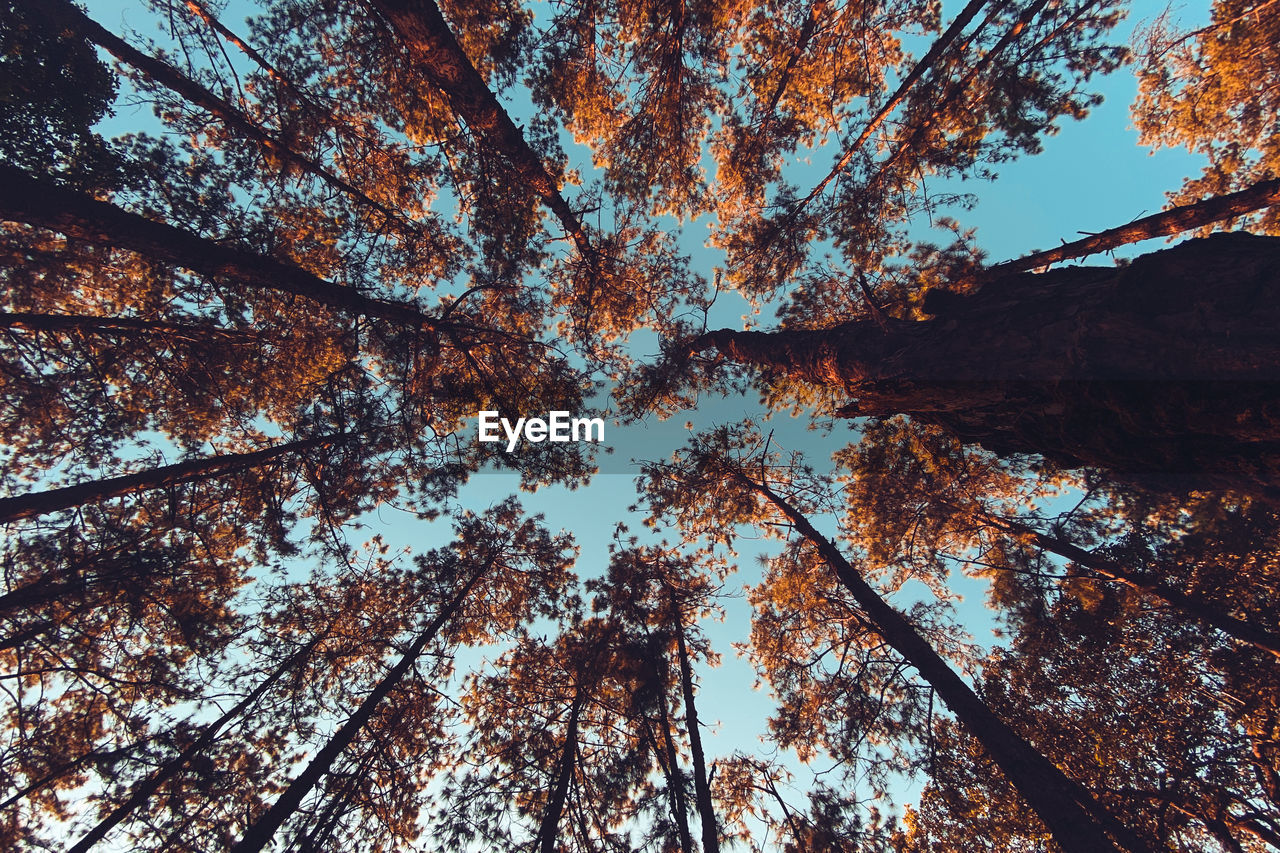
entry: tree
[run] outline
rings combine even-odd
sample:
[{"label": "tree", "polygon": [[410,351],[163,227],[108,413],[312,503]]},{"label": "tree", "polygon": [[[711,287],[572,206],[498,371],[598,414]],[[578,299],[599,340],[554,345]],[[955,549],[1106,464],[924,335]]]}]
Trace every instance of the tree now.
[{"label": "tree", "polygon": [[[1177,202],[1225,194],[1257,182],[1276,178],[1277,149],[1272,131],[1277,116],[1275,39],[1280,23],[1274,3],[1245,1],[1213,3],[1210,24],[1191,32],[1179,32],[1164,15],[1145,30],[1140,47],[1140,93],[1132,111],[1145,143],[1157,147],[1182,146],[1207,156],[1209,162],[1200,178],[1188,180],[1171,198]],[[1269,233],[1275,233],[1275,211],[1268,209],[1241,221]]]},{"label": "tree", "polygon": [[[422,559],[422,567],[437,575],[431,583],[457,586],[442,600],[435,603],[437,609],[428,623],[418,631],[394,665],[390,667],[351,715],[266,812],[251,824],[233,850],[240,852],[262,850],[341,755],[371,723],[381,703],[407,679],[431,643],[458,630],[449,626],[466,618],[467,602],[481,585],[507,585],[521,597],[520,608],[494,614],[489,623],[471,627],[470,631],[513,631],[537,613],[539,595],[552,602],[559,591],[555,581],[563,581],[565,541],[552,538],[533,521],[518,518],[519,507],[510,502],[481,519],[472,518],[459,525],[459,541],[454,554],[429,554]],[[520,586],[530,573],[540,581],[553,581],[536,592]]]},{"label": "tree", "polygon": [[[1257,730],[1250,718],[1266,704],[1275,670],[1247,651],[1224,648],[1218,638],[1166,618],[1162,611],[1137,609],[1106,587],[1046,594],[1024,580],[1022,604],[1012,628],[1012,650],[985,663],[984,695],[1058,761],[1072,765],[1091,789],[1106,792],[1116,815],[1148,839],[1153,848],[1176,850],[1260,850],[1275,845],[1274,792],[1262,783],[1275,772],[1255,740]],[[991,850],[1036,843],[1041,831],[1003,785],[991,785],[986,759],[970,738],[951,726],[941,728],[930,789],[913,818],[912,850],[970,850],[975,828]],[[1242,693],[1227,685],[1244,676],[1250,684]],[[1070,702],[1054,698],[1069,690]]]},{"label": "tree", "polygon": [[[92,126],[110,111],[117,84],[105,65],[84,42],[59,30],[46,16],[33,14],[19,2],[6,2],[0,9],[0,82],[8,108],[0,122],[0,151],[6,160],[30,171],[60,171],[73,183],[94,184],[109,175],[113,162],[109,150]],[[31,61],[42,56],[48,61]]]},{"label": "tree", "polygon": [[[649,466],[647,489],[656,512],[680,515],[687,526],[704,531],[729,529],[735,524],[760,520],[757,501],[766,504],[799,534],[856,602],[861,620],[918,673],[979,742],[1064,850],[1147,850],[1147,846],[1076,781],[1071,779],[1002,721],[954,671],[907,618],[887,604],[859,572],[789,499],[775,488],[768,473],[775,465],[767,455],[754,459],[750,449],[763,443],[758,435],[734,435],[723,428],[670,464]],[[759,480],[747,472],[760,469]],[[784,475],[783,488],[793,488]]]},{"label": "tree", "polygon": [[[805,381],[852,400],[839,411],[845,418],[906,414],[1001,455],[1036,454],[1064,467],[1091,466],[1136,480],[1185,477],[1186,483],[1214,488],[1235,488],[1274,498],[1274,405],[1278,362],[1272,346],[1267,311],[1278,283],[1270,274],[1278,248],[1270,239],[1239,234],[1196,241],[1146,256],[1120,268],[1076,268],[995,278],[968,292],[929,290],[920,319],[853,320],[828,329],[791,329],[770,333],[723,330],[704,334],[688,343],[690,354],[713,349],[727,360],[761,368],[764,382]],[[1017,329],[993,342],[981,336],[982,328]],[[1220,283],[1210,295],[1201,286],[1206,279]]]},{"label": "tree", "polygon": [[650,665],[649,677],[639,682],[648,691],[635,690],[638,700],[633,711],[657,717],[643,722],[647,730],[657,729],[662,745],[651,735],[651,745],[666,777],[672,817],[678,831],[682,850],[690,851],[694,848],[687,820],[687,783],[678,761],[674,740],[679,736],[671,713],[682,704],[685,717],[685,733],[692,766],[693,806],[699,820],[702,853],[720,850],[720,822],[713,799],[697,711],[693,662],[695,652],[710,662],[716,659],[703,635],[695,630],[694,619],[715,610],[714,595],[718,592],[709,579],[713,573],[722,577],[728,571],[708,552],[683,555],[674,549],[638,547],[634,536],[625,547],[616,547],[606,580],[590,585],[599,595],[593,606],[607,613],[622,626],[643,635],[639,657]]},{"label": "tree", "polygon": [[[1211,166],[1162,212],[995,265],[958,219],[974,185],[1098,103],[1095,82],[1129,57],[1111,34],[1125,10],[1119,0],[924,2],[613,0],[263,0],[242,23],[202,0],[147,0],[131,31],[68,0],[0,6],[0,576],[0,840],[9,846],[204,850],[472,848],[539,852],[902,851],[990,848],[1253,850],[1278,842],[1277,591],[1276,238],[1207,232],[1275,218],[1273,9],[1268,3],[1216,3],[1211,25],[1186,36],[1158,24],[1146,38],[1135,118],[1147,141],[1204,152]],[[780,456],[750,426],[709,432],[641,481],[654,532],[618,532],[607,554],[587,554],[510,499],[471,509],[457,500],[468,477],[489,465],[518,471],[522,488],[585,485],[593,460],[581,445],[544,442],[515,453],[470,440],[476,412],[580,411],[607,380],[623,413],[645,415],[753,379],[771,411],[835,408],[858,432],[823,471]],[[726,699],[707,688],[722,637],[749,660],[771,700],[763,753],[714,738]],[[984,650],[956,622],[960,575],[982,582],[1001,640]],[[1202,238],[1109,267],[1052,268],[1057,263],[1193,230]],[[731,298],[778,315],[778,330],[714,330]],[[418,522],[394,550],[381,527],[401,509]],[[764,564],[739,603],[731,579],[750,555]],[[701,219],[712,222],[707,254],[681,247]],[[956,236],[949,246],[923,242],[924,218]],[[910,778],[924,790],[904,815],[894,802]],[[777,540],[747,546],[747,526]]]}]

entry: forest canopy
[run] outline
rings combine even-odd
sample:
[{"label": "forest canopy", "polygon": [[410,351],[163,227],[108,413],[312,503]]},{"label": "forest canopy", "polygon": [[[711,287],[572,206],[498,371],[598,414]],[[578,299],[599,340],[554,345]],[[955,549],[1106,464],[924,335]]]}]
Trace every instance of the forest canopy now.
[{"label": "forest canopy", "polygon": [[[1280,851],[1280,6],[1272,0],[1217,0],[1190,22],[1116,0],[633,0],[120,0],[0,0],[0,560],[0,846],[34,850],[934,853],[978,851]],[[997,258],[967,217],[1007,170],[1041,154],[1051,136],[1091,119],[1114,80],[1133,80],[1131,120],[1144,147],[1186,149],[1197,164],[1151,213],[1097,208],[1105,229]],[[690,424],[619,487],[595,441],[477,440],[480,413],[644,430],[657,417]],[[797,448],[770,417],[790,414],[818,431]],[[741,709],[759,737],[725,735],[717,720]],[[703,417],[750,398],[765,417]],[[594,503],[580,518],[555,520],[571,493]],[[742,663],[739,695],[714,674],[729,660]],[[495,497],[480,480],[525,492]]]}]

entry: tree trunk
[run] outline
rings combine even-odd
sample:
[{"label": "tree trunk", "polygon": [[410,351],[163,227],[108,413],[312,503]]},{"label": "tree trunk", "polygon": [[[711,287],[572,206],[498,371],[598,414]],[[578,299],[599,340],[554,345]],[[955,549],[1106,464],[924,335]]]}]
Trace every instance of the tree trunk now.
[{"label": "tree trunk", "polygon": [[941,57],[986,3],[988,0],[970,0],[948,27],[933,43],[927,53],[917,62],[903,79],[893,94],[888,98],[829,172],[807,195],[797,206],[796,210],[804,207],[820,194],[827,186],[847,168],[849,164],[862,150],[863,146],[890,115],[907,97],[911,89],[925,73],[931,70]]},{"label": "tree trunk", "polygon": [[0,618],[58,599],[65,604],[68,595],[81,592],[91,586],[99,586],[104,583],[113,583],[120,585],[143,580],[153,568],[135,555],[130,555],[124,559],[113,561],[106,571],[98,571],[89,576],[81,565],[44,574],[7,592],[0,596]]},{"label": "tree trunk", "polygon": [[1144,240],[1173,235],[1242,216],[1280,203],[1280,179],[1259,182],[1239,191],[1172,208],[1049,250],[1034,253],[995,265],[987,271],[994,276],[1035,269],[1065,260],[1083,257]]},{"label": "tree trunk", "polygon": [[323,637],[319,635],[304,647],[291,655],[252,691],[228,711],[205,727],[198,738],[179,754],[167,762],[150,777],[136,785],[127,800],[115,809],[75,844],[67,853],[86,853],[137,808],[149,800],[166,780],[171,778],[188,764],[190,760],[209,746],[223,727],[240,716],[270,689],[309,655]]},{"label": "tree trunk", "polygon": [[45,10],[71,29],[160,85],[164,86],[218,119],[230,130],[257,144],[268,155],[317,177],[334,189],[349,196],[358,203],[375,209],[391,220],[411,229],[417,227],[400,213],[367,196],[363,191],[333,173],[320,163],[291,149],[225,100],[168,64],[135,48],[91,19],[72,4],[50,3]]},{"label": "tree trunk", "polygon": [[492,568],[496,561],[490,560],[475,572],[449,602],[445,604],[393,667],[378,683],[352,715],[317,754],[311,762],[290,784],[268,811],[249,827],[242,838],[232,849],[231,853],[256,853],[267,846],[278,829],[297,809],[305,797],[331,767],[333,763],[370,721],[379,703],[400,683],[444,625],[454,616],[474,587]]},{"label": "tree trunk", "polygon": [[[666,766],[664,770],[669,788],[673,820],[676,825],[682,853],[694,853],[694,849],[688,819],[688,807],[685,788],[679,766],[678,756],[675,746],[665,690],[660,689],[659,696],[660,723],[663,742],[661,747],[666,757]],[[661,686],[665,679],[659,678],[654,681]],[[655,752],[660,746],[654,743]]]},{"label": "tree trunk", "polygon": [[136,337],[145,335],[220,342],[253,341],[257,336],[250,332],[224,328],[208,323],[174,323],[135,318],[87,315],[52,314],[17,312],[0,312],[0,328],[37,332],[69,332]]},{"label": "tree trunk", "polygon": [[1042,821],[1065,853],[1100,853],[1120,850],[1116,842],[1133,853],[1148,853],[1148,847],[1123,826],[1079,784],[1065,776],[1061,770],[1001,721],[902,615],[884,601],[830,541],[821,535],[800,512],[767,486],[738,473],[738,480],[777,507],[813,546],[851,594],[881,638],[917,670],[967,730],[978,740],[1012,785]]},{"label": "tree trunk", "polygon": [[1179,590],[1151,580],[1129,571],[1114,561],[1084,549],[1059,537],[1050,536],[1018,522],[989,516],[983,516],[988,523],[1011,534],[1026,537],[1042,549],[1058,555],[1094,572],[1103,578],[1118,582],[1158,600],[1238,641],[1280,658],[1280,636],[1235,617]]},{"label": "tree trunk", "polygon": [[571,706],[562,753],[555,782],[543,812],[535,844],[540,853],[555,853],[558,828],[566,803],[576,757],[577,734],[578,722],[582,706],[587,696],[580,685],[575,688],[575,695]]},{"label": "tree trunk", "polygon": [[[263,465],[283,455],[301,452],[333,440],[340,436],[320,436],[313,438],[284,443],[249,453],[219,455],[189,460],[132,474],[0,499],[0,523],[6,523],[146,490],[170,487],[246,470]],[[22,591],[16,590],[6,595],[5,600]]]},{"label": "tree trunk", "polygon": [[989,281],[972,294],[931,290],[924,307],[933,317],[923,320],[857,320],[827,329],[765,333],[719,330],[692,340],[692,353],[714,348],[731,361],[757,366],[774,379],[792,378],[834,387],[854,400],[838,412],[846,418],[902,414],[949,429],[956,436],[1000,455],[1037,454],[1066,467],[1096,467],[1141,485],[1240,489],[1275,500],[1280,494],[1280,335],[1280,238],[1235,234],[1198,239],[1140,258],[1124,267],[1064,268],[1040,274],[1014,274]]},{"label": "tree trunk", "polygon": [[220,36],[234,45],[276,83],[286,90],[297,101],[317,113],[325,113],[289,79],[255,49],[223,24],[210,10],[196,0],[186,0],[185,5],[192,14]]},{"label": "tree trunk", "polygon": [[479,137],[503,157],[525,185],[532,189],[557,218],[584,258],[595,259],[595,253],[579,217],[564,198],[541,157],[529,146],[522,133],[499,102],[460,45],[433,0],[369,0],[370,5],[386,20],[417,61],[418,68],[429,81],[443,92],[455,114]]},{"label": "tree trunk", "polygon": [[137,252],[147,257],[212,278],[231,277],[251,287],[298,295],[342,312],[383,319],[414,328],[439,328],[442,324],[409,303],[385,301],[365,296],[354,288],[330,282],[298,266],[203,237],[166,223],[158,222],[60,186],[32,177],[22,170],[0,162],[0,218],[56,231],[91,243]]},{"label": "tree trunk", "polygon": [[683,625],[677,623],[676,630],[677,649],[681,674],[681,680],[694,774],[695,797],[700,818],[703,853],[719,853],[718,825],[711,797],[699,727],[699,722],[696,711],[695,696],[691,667],[686,646]]}]

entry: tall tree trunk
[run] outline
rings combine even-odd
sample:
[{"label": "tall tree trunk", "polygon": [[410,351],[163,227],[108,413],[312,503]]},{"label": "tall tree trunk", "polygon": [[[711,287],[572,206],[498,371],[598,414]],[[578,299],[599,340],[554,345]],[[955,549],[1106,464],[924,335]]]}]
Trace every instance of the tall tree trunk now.
[{"label": "tall tree trunk", "polygon": [[576,759],[578,723],[582,706],[586,700],[586,693],[582,686],[578,685],[571,705],[561,757],[558,763],[556,778],[543,812],[535,844],[540,853],[555,853],[559,824],[566,804]]},{"label": "tall tree trunk", "polygon": [[155,736],[149,736],[135,743],[115,749],[93,749],[59,765],[19,789],[13,779],[9,780],[16,790],[0,803],[0,814],[25,798],[87,765],[96,763],[102,766],[108,766],[127,759],[131,753],[138,749],[146,742],[155,740]]},{"label": "tall tree trunk", "polygon": [[56,600],[66,602],[67,596],[104,583],[124,584],[145,579],[151,568],[133,554],[116,561],[104,572],[97,572],[87,577],[81,565],[44,574],[7,592],[0,596],[0,617],[5,616]]},{"label": "tall tree trunk", "polygon": [[248,331],[221,328],[211,323],[172,323],[141,318],[20,312],[0,312],[0,328],[37,332],[78,332],[86,334],[121,335],[130,337],[149,336],[163,336],[193,340],[226,341],[253,341],[258,336]]},{"label": "tall tree trunk", "polygon": [[417,227],[400,213],[371,198],[365,193],[318,162],[296,151],[277,139],[227,101],[166,63],[135,48],[91,19],[71,3],[49,3],[46,11],[73,31],[109,52],[153,81],[169,89],[218,119],[230,130],[257,144],[264,152],[282,162],[315,176],[334,189],[349,196],[358,203],[377,210],[389,219],[411,229]]},{"label": "tall tree trunk", "polygon": [[1280,179],[1259,182],[1239,191],[1172,208],[1049,250],[1034,253],[995,265],[986,272],[988,276],[998,276],[1044,267],[1060,261],[1083,257],[1144,240],[1174,235],[1245,215],[1280,203]]},{"label": "tall tree trunk", "polygon": [[386,301],[368,297],[351,287],[334,283],[290,263],[206,238],[166,223],[158,222],[44,180],[33,178],[23,170],[0,162],[0,219],[46,228],[96,244],[134,251],[150,258],[213,278],[230,277],[250,287],[298,295],[342,312],[383,319],[414,328],[439,328],[444,324],[409,303]]},{"label": "tall tree trunk", "polygon": [[666,689],[668,670],[667,657],[656,649],[653,636],[645,633],[651,644],[646,658],[657,697],[661,743],[646,722],[651,743],[667,782],[672,819],[676,826],[679,839],[681,853],[695,853],[688,820],[688,803],[673,734]]},{"label": "tall tree trunk", "polygon": [[440,630],[457,612],[477,583],[492,569],[496,561],[490,559],[477,569],[452,599],[445,604],[393,667],[378,683],[348,720],[344,723],[310,763],[289,785],[268,811],[252,824],[241,839],[232,849],[231,853],[256,853],[267,846],[278,829],[297,809],[305,797],[327,772],[334,762],[371,720],[378,705],[404,678]]},{"label": "tall tree trunk", "polygon": [[791,212],[792,216],[815,198],[836,178],[841,174],[866,143],[895,109],[906,99],[912,87],[936,64],[943,54],[959,37],[963,30],[986,4],[987,0],[970,0],[946,29],[933,43],[928,51],[912,68],[902,80],[895,92],[883,103],[878,111],[867,123],[854,143],[846,148],[845,152],[824,178],[817,183],[800,203]]},{"label": "tall tree trunk", "polygon": [[672,725],[667,705],[665,691],[661,691],[659,699],[660,719],[662,742],[661,747],[655,743],[655,750],[661,748],[665,754],[666,764],[664,770],[670,792],[672,817],[676,825],[682,853],[695,853],[688,818],[688,807],[684,783],[680,769],[672,731]]},{"label": "tall tree trunk", "polygon": [[1072,561],[1106,579],[1120,583],[1158,600],[1238,641],[1280,658],[1280,636],[1235,617],[1175,588],[1151,580],[1128,570],[1118,563],[1103,556],[1086,550],[1064,539],[1046,534],[1019,522],[983,515],[987,522],[1011,534],[1025,537],[1041,548]]},{"label": "tall tree trunk", "polygon": [[[284,443],[249,453],[220,455],[193,459],[132,474],[0,499],[0,523],[6,523],[146,490],[170,487],[256,468],[287,454],[298,453],[342,437],[330,435]],[[21,587],[0,599],[10,606],[8,599],[16,595],[19,601],[24,594]],[[42,582],[38,581],[31,585],[31,594],[38,594],[34,585]]]},{"label": "tall tree trunk", "polygon": [[683,624],[676,623],[676,636],[682,688],[694,775],[695,797],[700,819],[703,853],[719,853],[718,825],[711,797],[696,707],[692,671],[686,645]]},{"label": "tall tree trunk", "polygon": [[729,360],[758,367],[768,376],[793,378],[835,388],[854,400],[838,412],[847,418],[901,414],[944,427],[961,439],[1002,455],[1037,454],[1066,467],[1096,467],[1142,485],[1241,489],[1274,500],[1280,493],[1280,323],[1280,238],[1233,234],[1197,240],[1145,256],[1124,267],[1072,268],[995,278],[968,295],[934,290],[925,299],[928,320],[857,320],[827,329],[763,332],[714,331],[691,340],[691,353],[714,349]]},{"label": "tall tree trunk", "polygon": [[196,0],[186,0],[185,5],[192,14],[221,37],[234,45],[276,83],[286,90],[296,100],[314,112],[325,113],[288,78],[255,49],[227,27],[206,7]]},{"label": "tall tree trunk", "polygon": [[740,473],[735,476],[744,486],[762,495],[785,515],[797,531],[810,542],[858,604],[882,639],[918,671],[961,723],[973,735],[1025,801],[1040,818],[1065,853],[1099,853],[1121,850],[1117,842],[1132,853],[1148,853],[1149,848],[1113,817],[1087,790],[1071,779],[996,716],[902,615],[882,599],[831,542],[819,533],[803,515],[769,487]]},{"label": "tall tree trunk", "polygon": [[149,777],[135,785],[128,799],[115,809],[69,849],[68,853],[86,853],[135,810],[149,800],[162,785],[185,767],[192,759],[210,746],[220,731],[230,722],[239,717],[277,683],[303,661],[323,638],[323,634],[318,636],[286,659],[252,691],[233,707],[204,728],[198,738]]},{"label": "tall tree trunk", "polygon": [[433,0],[369,0],[369,4],[381,14],[418,62],[418,68],[431,83],[443,92],[453,110],[475,134],[504,157],[524,184],[532,189],[557,218],[583,257],[594,262],[596,254],[579,217],[564,198],[541,157],[529,146],[521,130],[509,116],[462,48]]}]

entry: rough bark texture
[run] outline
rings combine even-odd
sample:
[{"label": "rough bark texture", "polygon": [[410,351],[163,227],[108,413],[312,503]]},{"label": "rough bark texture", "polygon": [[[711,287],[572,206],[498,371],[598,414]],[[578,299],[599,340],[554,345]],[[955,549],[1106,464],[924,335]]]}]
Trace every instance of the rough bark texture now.
[{"label": "rough bark texture", "polygon": [[1065,853],[1101,853],[1126,849],[1136,853],[1145,853],[1150,849],[1117,822],[1087,790],[1066,775],[999,718],[898,611],[885,602],[829,540],[822,536],[807,518],[767,486],[739,474],[740,482],[776,506],[813,546],[853,597],[881,638],[919,672],[965,728],[972,734],[1047,828]]},{"label": "rough bark texture", "polygon": [[1037,454],[1066,467],[1095,466],[1146,484],[1242,489],[1275,499],[1280,475],[1280,281],[1280,238],[1230,234],[1199,239],[1139,258],[1126,267],[1072,267],[1039,274],[1022,273],[993,279],[971,294],[932,291],[924,306],[934,316],[922,321],[857,321],[826,329],[765,333],[719,330],[692,341],[692,352],[715,348],[729,360],[760,367],[769,375],[838,387],[853,400],[839,412],[846,417],[903,414],[948,428],[961,439],[1002,455]]}]

